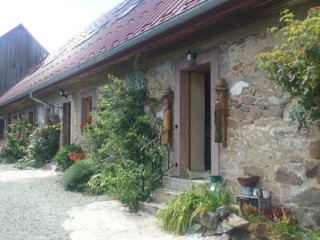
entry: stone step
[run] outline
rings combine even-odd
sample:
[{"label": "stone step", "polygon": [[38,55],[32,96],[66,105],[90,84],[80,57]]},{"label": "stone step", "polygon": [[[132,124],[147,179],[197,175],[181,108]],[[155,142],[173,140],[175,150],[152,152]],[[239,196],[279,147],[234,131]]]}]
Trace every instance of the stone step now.
[{"label": "stone step", "polygon": [[150,200],[153,202],[162,204],[163,203],[167,203],[169,200],[174,198],[178,196],[179,193],[176,191],[175,191],[168,189],[162,188],[160,188],[152,192],[150,196]]},{"label": "stone step", "polygon": [[165,208],[165,205],[163,204],[151,202],[139,202],[138,204],[138,208],[139,210],[152,215],[156,216],[157,211],[162,208]]},{"label": "stone step", "polygon": [[162,184],[164,188],[176,191],[183,191],[190,190],[192,185],[193,185],[196,187],[197,187],[204,184],[209,184],[209,180],[207,178],[193,179],[187,179],[172,177],[165,176],[164,175]]}]

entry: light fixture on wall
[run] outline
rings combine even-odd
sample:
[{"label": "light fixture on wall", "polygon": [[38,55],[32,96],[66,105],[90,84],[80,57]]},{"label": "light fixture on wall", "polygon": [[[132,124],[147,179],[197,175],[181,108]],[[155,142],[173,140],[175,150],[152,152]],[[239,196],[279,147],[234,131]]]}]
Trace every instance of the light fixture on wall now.
[{"label": "light fixture on wall", "polygon": [[67,100],[68,94],[68,93],[69,92],[65,91],[62,87],[58,92],[61,97],[65,97]]},{"label": "light fixture on wall", "polygon": [[190,51],[188,51],[186,55],[186,59],[189,61],[194,61],[196,58],[196,54]]}]

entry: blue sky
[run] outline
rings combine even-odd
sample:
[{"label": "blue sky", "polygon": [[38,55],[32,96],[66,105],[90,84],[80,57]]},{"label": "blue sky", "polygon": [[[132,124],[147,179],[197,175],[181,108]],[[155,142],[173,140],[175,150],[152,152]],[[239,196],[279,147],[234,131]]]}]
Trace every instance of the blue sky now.
[{"label": "blue sky", "polygon": [[0,0],[0,36],[6,33],[19,24],[23,24],[30,33],[50,52],[52,52],[60,47],[72,36],[94,20],[124,0]]}]

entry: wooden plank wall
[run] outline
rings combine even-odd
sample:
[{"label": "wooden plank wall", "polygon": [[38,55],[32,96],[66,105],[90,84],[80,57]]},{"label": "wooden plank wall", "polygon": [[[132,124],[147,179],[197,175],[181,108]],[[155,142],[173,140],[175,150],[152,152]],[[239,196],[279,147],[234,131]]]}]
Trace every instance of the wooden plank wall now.
[{"label": "wooden plank wall", "polygon": [[25,76],[29,73],[29,69],[36,66],[40,63],[47,57],[48,53],[23,27],[18,26],[18,27],[7,34],[0,38],[0,94],[9,88],[14,84],[18,82]]}]

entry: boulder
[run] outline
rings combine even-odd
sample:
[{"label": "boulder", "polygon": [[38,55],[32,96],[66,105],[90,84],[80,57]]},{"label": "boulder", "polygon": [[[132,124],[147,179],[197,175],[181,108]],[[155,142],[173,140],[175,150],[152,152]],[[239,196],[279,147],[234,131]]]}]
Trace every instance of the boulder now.
[{"label": "boulder", "polygon": [[202,214],[198,213],[195,217],[195,221],[200,224],[204,226],[209,229],[214,230],[218,227],[219,221],[219,214],[215,212],[209,211],[207,211]]},{"label": "boulder", "polygon": [[249,223],[249,222],[244,219],[233,213],[231,213],[227,219],[223,221],[227,225],[231,226],[232,228],[239,229],[243,229],[247,227]]}]

